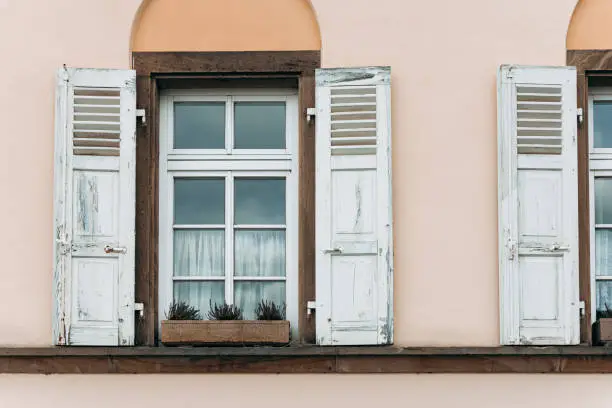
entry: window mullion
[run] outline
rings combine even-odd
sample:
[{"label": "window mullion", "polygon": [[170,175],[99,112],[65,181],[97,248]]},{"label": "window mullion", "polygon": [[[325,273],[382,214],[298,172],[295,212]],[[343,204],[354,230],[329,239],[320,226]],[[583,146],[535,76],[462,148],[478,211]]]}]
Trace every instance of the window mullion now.
[{"label": "window mullion", "polygon": [[226,150],[227,154],[231,154],[233,149],[234,143],[234,137],[233,126],[234,118],[233,97],[228,95],[226,102],[226,124],[225,122],[226,130],[225,128],[226,136]]},{"label": "window mullion", "polygon": [[234,192],[234,177],[232,172],[229,172],[226,181],[226,243],[225,266],[225,299],[227,304],[233,304],[233,300],[234,284],[233,280],[234,270]]}]

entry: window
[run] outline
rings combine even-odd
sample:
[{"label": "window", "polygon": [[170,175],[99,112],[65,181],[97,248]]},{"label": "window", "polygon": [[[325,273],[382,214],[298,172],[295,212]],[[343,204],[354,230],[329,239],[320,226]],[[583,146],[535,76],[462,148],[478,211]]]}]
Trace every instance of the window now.
[{"label": "window", "polygon": [[[393,230],[392,225],[390,67],[312,69],[319,61],[306,58],[297,76],[293,52],[285,66],[265,54],[265,72],[291,72],[288,76],[224,78],[155,78],[145,66],[149,83],[137,89],[134,70],[59,69],[57,80],[56,131],[54,283],[54,345],[155,345],[157,327],[173,299],[186,300],[206,314],[211,303],[239,304],[247,319],[253,318],[256,304],[262,300],[285,302],[294,339],[325,345],[393,344]],[[143,116],[136,141],[136,91],[141,95],[152,89],[142,101]],[[108,138],[119,139],[119,150],[108,153]],[[222,73],[243,63],[238,55],[235,64],[222,63]],[[81,111],[95,108],[94,119],[84,118]],[[120,124],[109,129],[100,115]],[[88,147],[87,154],[74,154],[80,145]],[[64,181],[79,179],[77,190]],[[113,95],[100,94],[105,88],[113,88]],[[99,107],[113,104],[113,113]],[[298,318],[310,322],[298,327]],[[84,232],[85,246],[77,241]],[[298,97],[303,115],[298,115]]]},{"label": "window", "polygon": [[589,150],[591,221],[591,240],[592,310],[592,320],[595,321],[600,313],[608,308],[612,309],[612,88],[601,88],[593,88],[589,97],[589,122]]},{"label": "window", "polygon": [[206,91],[170,91],[162,94],[160,114],[160,315],[160,321],[173,299],[184,301],[199,308],[205,317],[211,303],[236,304],[241,308],[246,319],[253,319],[255,306],[262,300],[286,303],[287,315],[293,330],[297,329],[297,183],[296,171],[297,129],[297,92],[293,90],[215,90]]}]

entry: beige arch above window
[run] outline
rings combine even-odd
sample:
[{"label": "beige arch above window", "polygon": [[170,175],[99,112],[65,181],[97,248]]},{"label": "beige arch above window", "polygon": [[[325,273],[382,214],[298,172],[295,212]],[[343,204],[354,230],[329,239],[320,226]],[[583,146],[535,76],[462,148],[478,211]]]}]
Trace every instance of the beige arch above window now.
[{"label": "beige arch above window", "polygon": [[144,0],[139,9],[132,28],[131,45],[131,52],[174,51],[178,52],[199,51],[276,51],[321,50],[321,39],[316,16],[309,0]]},{"label": "beige arch above window", "polygon": [[608,0],[580,0],[575,9],[568,30],[566,42],[566,46],[568,50],[597,50],[612,49],[612,1]]}]

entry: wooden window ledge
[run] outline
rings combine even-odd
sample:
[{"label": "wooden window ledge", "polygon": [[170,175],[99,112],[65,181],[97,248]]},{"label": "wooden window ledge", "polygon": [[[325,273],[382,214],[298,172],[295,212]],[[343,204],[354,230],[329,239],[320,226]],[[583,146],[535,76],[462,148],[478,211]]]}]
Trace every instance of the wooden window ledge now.
[{"label": "wooden window ledge", "polygon": [[171,347],[96,348],[82,347],[32,348],[0,348],[0,373],[61,374],[99,374],[106,373],[141,374],[164,373],[592,373],[612,373],[612,348],[578,346],[568,347],[503,347],[481,348],[411,348],[389,347],[338,347],[293,346],[289,347],[261,347],[205,348]]}]

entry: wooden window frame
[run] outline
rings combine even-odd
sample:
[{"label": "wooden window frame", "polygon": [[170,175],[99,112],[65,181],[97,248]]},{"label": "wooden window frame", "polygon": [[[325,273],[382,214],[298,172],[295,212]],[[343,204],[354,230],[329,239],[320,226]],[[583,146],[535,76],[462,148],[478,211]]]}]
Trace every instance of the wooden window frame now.
[{"label": "wooden window frame", "polygon": [[566,64],[577,68],[577,92],[578,108],[582,108],[583,118],[578,127],[578,173],[579,247],[579,283],[580,299],[585,302],[584,314],[581,318],[581,344],[593,345],[592,324],[592,294],[591,257],[591,235],[589,153],[589,79],[595,77],[612,78],[612,50],[567,50]]},{"label": "wooden window frame", "polygon": [[314,188],[315,166],[315,125],[307,120],[306,110],[315,106],[315,69],[320,67],[320,51],[250,51],[246,52],[140,52],[132,53],[132,64],[137,74],[137,108],[145,110],[145,121],[137,127],[136,174],[136,301],[144,303],[144,315],[136,321],[136,345],[156,346],[159,338],[157,321],[159,317],[158,275],[159,263],[159,206],[160,156],[159,123],[160,84],[164,81],[172,81],[176,84],[195,83],[199,80],[220,79],[270,79],[287,78],[296,79],[298,83],[298,155],[297,159],[298,175],[298,283],[298,343],[315,343],[315,315],[307,315],[306,302],[315,298],[315,237],[314,224],[315,192]]}]

